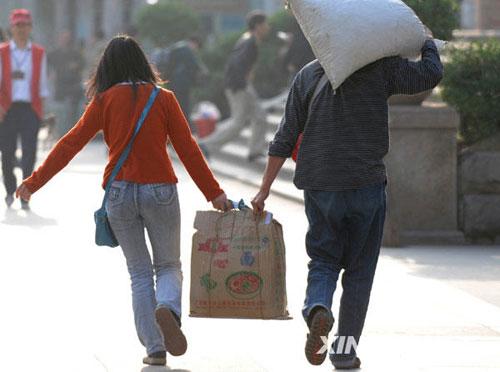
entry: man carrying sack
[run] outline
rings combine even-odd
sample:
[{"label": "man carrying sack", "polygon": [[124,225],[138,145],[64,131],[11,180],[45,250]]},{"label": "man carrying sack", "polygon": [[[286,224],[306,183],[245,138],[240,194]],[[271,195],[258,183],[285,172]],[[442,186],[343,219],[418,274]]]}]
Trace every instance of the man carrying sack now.
[{"label": "man carrying sack", "polygon": [[[30,11],[25,9],[16,9],[11,12],[10,19],[12,41],[0,44],[0,149],[2,153],[2,171],[7,194],[5,201],[10,208],[14,201],[13,195],[18,185],[14,173],[15,157],[18,137],[21,137],[22,149],[22,164],[23,178],[30,176],[35,165],[39,129],[41,120],[43,116],[43,99],[48,96],[47,67],[45,50],[40,46],[31,42],[30,37],[32,29],[32,17]],[[29,211],[29,205],[27,201],[21,200],[22,208]]]},{"label": "man carrying sack", "polygon": [[[340,304],[337,336],[330,350],[330,358],[336,369],[358,369],[361,363],[355,351],[362,333],[381,244],[386,208],[386,172],[383,160],[388,151],[388,97],[397,94],[414,94],[434,88],[442,79],[443,69],[435,43],[428,37],[421,48],[421,60],[415,63],[400,57],[388,57],[376,60],[356,71],[337,86],[327,78],[322,61],[315,60],[299,72],[290,91],[283,120],[269,148],[269,158],[260,190],[252,202],[255,213],[262,213],[273,182],[287,158],[291,156],[299,136],[303,132],[303,140],[298,153],[294,183],[300,189],[304,190],[305,206],[309,227],[306,237],[306,249],[310,258],[308,280],[303,315],[309,329],[305,349],[306,357],[311,364],[319,365],[326,359],[328,345],[324,342],[333,326],[332,299],[340,272],[343,268],[342,282],[343,292]],[[306,33],[315,51],[319,50],[313,36],[322,37],[322,33]],[[334,7],[343,2],[325,2],[325,7]],[[313,19],[308,19],[310,28],[317,27]],[[324,54],[335,54],[336,50],[323,51]],[[302,1],[304,9],[310,1]],[[326,12],[316,12],[324,17]]]}]

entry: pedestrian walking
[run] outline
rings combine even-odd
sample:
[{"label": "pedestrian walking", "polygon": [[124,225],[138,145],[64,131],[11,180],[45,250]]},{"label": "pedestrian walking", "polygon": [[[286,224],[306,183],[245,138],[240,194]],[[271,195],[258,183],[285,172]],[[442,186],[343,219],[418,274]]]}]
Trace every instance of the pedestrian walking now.
[{"label": "pedestrian walking", "polygon": [[249,142],[249,149],[248,160],[253,161],[264,155],[266,143],[265,138],[267,125],[266,114],[260,105],[258,96],[253,86],[254,71],[258,57],[259,45],[267,36],[271,30],[266,15],[259,11],[253,11],[247,17],[248,31],[239,40],[232,51],[226,66],[224,82],[232,118],[223,125],[219,126],[213,134],[201,140],[200,144],[204,146],[209,153],[217,151],[226,143],[236,138],[244,127],[251,123],[251,136]]},{"label": "pedestrian walking", "polygon": [[[6,205],[10,208],[14,201],[14,193],[17,187],[17,181],[14,171],[16,160],[15,154],[17,149],[18,138],[21,138],[22,154],[21,165],[24,179],[32,173],[36,159],[39,129],[43,114],[44,99],[49,95],[47,76],[47,61],[45,51],[43,47],[30,41],[32,29],[32,16],[29,10],[23,9],[14,9],[10,15],[10,21],[12,41],[0,44],[0,148],[2,152],[2,165],[3,179],[7,194],[5,198]],[[25,200],[20,200],[23,210],[29,210],[29,203]]]},{"label": "pedestrian walking", "polygon": [[[0,26],[0,43],[2,43],[8,40],[7,36],[3,29]],[[1,134],[1,128],[0,131],[0,155],[1,153],[1,145],[2,141]],[[0,127],[2,124],[2,118],[0,118]],[[0,109],[1,111],[1,106]]]},{"label": "pedestrian walking", "polygon": [[101,30],[97,30],[93,38],[84,49],[85,67],[83,74],[84,80],[88,80],[95,71],[101,58],[104,51],[107,45],[107,39],[105,33]]},{"label": "pedestrian walking", "polygon": [[283,65],[293,78],[305,65],[316,59],[309,43],[296,20],[293,24],[291,34],[290,32],[291,41],[283,57]]},{"label": "pedestrian walking", "polygon": [[[176,186],[177,180],[166,146],[168,138],[193,179],[206,198],[216,209],[225,210],[228,202],[225,194],[214,177],[192,135],[186,120],[173,93],[155,86],[161,81],[151,68],[141,48],[135,40],[127,36],[118,36],[111,40],[106,48],[88,88],[90,102],[83,115],[73,128],[56,144],[43,163],[17,190],[17,197],[27,200],[54,176],[100,131],[104,131],[104,139],[109,148],[109,160],[104,172],[103,188],[107,185],[118,161],[134,134],[139,117],[145,112],[146,103],[159,91],[142,127],[135,138],[131,151],[110,187],[109,196],[105,205],[111,227],[125,256],[131,281],[134,318],[139,341],[146,347],[147,356],[142,360],[145,364],[166,365],[166,351],[173,355],[181,355],[186,351],[187,342],[181,328],[181,297],[182,275],[180,257],[180,208]],[[153,262],[146,244],[145,230],[147,230],[153,253]],[[153,283],[156,275],[156,291]]]},{"label": "pedestrian walking", "polygon": [[3,28],[0,27],[0,43],[4,42],[8,40],[8,38],[6,34],[3,29]]},{"label": "pedestrian walking", "polygon": [[303,131],[303,140],[298,153],[294,182],[298,188],[304,190],[305,210],[309,225],[306,237],[306,250],[310,258],[308,279],[303,316],[309,328],[305,349],[306,357],[311,364],[318,365],[325,360],[327,353],[324,342],[333,325],[332,299],[341,269],[343,291],[340,303],[337,337],[332,346],[331,361],[337,369],[358,369],[361,363],[354,348],[343,347],[358,344],[362,333],[381,244],[386,208],[386,171],[383,159],[388,151],[388,97],[397,94],[414,94],[434,88],[442,79],[443,67],[435,44],[430,38],[423,47],[421,61],[415,63],[399,57],[385,58],[360,69],[348,78],[337,90],[333,90],[320,63],[316,60],[303,68],[296,77],[289,94],[284,118],[269,148],[269,157],[260,191],[252,201],[255,213],[262,213],[273,182],[286,159],[291,156],[299,136]]},{"label": "pedestrian walking", "polygon": [[191,98],[192,89],[195,87],[201,76],[208,76],[208,69],[204,64],[198,54],[202,46],[202,40],[197,36],[191,36],[190,38],[176,43],[160,54],[164,56],[165,61],[159,61],[158,66],[163,79],[168,81],[167,87],[174,92],[184,113],[190,124],[191,130],[196,135],[196,127],[192,124],[190,119],[192,111]]},{"label": "pedestrian walking", "polygon": [[48,63],[49,75],[53,74],[54,86],[54,107],[56,111],[57,133],[59,138],[68,132],[77,120],[79,115],[80,102],[83,96],[82,76],[85,65],[85,61],[80,49],[73,44],[73,37],[70,31],[64,31],[59,34],[58,47],[48,54]]}]

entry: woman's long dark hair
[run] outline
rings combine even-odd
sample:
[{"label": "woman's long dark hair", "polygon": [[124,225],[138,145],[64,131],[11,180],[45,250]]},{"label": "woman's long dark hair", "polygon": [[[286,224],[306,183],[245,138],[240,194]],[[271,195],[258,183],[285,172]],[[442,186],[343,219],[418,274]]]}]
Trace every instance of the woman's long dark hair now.
[{"label": "woman's long dark hair", "polygon": [[155,84],[162,83],[159,75],[148,61],[142,49],[139,45],[132,37],[125,35],[118,35],[109,42],[102,56],[94,74],[88,82],[87,97],[90,100],[102,93],[116,84],[130,81],[135,92],[138,83],[144,82]]}]

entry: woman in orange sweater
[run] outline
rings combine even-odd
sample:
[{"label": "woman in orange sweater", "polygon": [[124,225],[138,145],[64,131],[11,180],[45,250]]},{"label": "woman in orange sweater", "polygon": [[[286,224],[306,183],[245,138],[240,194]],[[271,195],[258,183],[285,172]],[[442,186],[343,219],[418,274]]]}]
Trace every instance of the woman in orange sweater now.
[{"label": "woman in orange sweater", "polygon": [[[166,365],[166,351],[173,355],[181,355],[186,351],[187,342],[180,328],[182,275],[180,257],[180,210],[176,186],[177,180],[166,149],[168,137],[192,178],[207,199],[217,209],[225,211],[229,204],[225,194],[214,177],[190,131],[188,124],[173,93],[162,88],[134,142],[131,152],[111,186],[106,206],[110,224],[125,256],[131,280],[135,325],[140,342],[146,347],[147,355],[143,360],[145,364]],[[136,124],[155,86],[159,81],[158,75],[154,72],[137,42],[128,36],[117,36],[109,43],[101,59],[94,77],[90,81],[88,94],[91,101],[81,119],[54,147],[42,165],[18,188],[16,195],[26,201],[55,175],[102,129],[109,151],[109,160],[104,172],[104,188],[121,154],[133,135]],[[147,230],[153,253],[152,261],[146,244],[145,230]],[[154,273],[156,277],[156,292],[154,286]]]}]

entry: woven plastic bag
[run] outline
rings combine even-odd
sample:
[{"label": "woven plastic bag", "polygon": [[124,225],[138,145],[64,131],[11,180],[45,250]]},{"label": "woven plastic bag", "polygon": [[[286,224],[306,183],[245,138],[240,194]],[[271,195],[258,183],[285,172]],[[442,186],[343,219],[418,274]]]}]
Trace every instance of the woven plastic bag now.
[{"label": "woven plastic bag", "polygon": [[337,89],[351,74],[367,65],[385,57],[398,56],[411,58],[419,55],[427,37],[425,27],[416,15],[413,10],[400,0],[289,0],[289,4],[304,33],[309,41],[315,54],[330,80],[333,89]]}]

